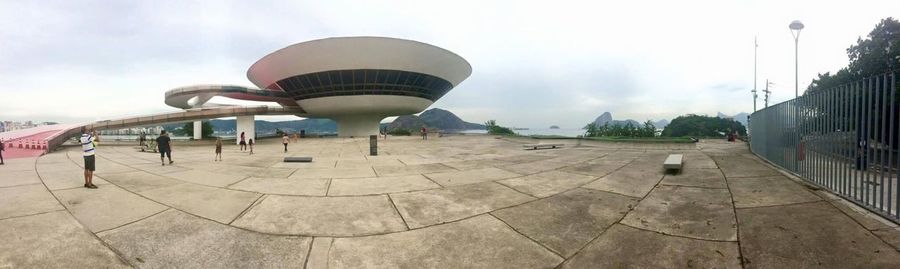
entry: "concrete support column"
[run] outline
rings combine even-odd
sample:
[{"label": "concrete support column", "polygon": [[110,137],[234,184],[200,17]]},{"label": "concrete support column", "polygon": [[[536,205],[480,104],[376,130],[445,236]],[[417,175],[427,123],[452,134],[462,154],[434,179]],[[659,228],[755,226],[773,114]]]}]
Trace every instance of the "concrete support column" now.
[{"label": "concrete support column", "polygon": [[249,143],[249,139],[253,139],[256,140],[255,135],[255,116],[252,115],[248,116],[237,116],[236,123],[236,144],[239,144],[240,140],[240,135],[243,131],[245,134],[245,138]]},{"label": "concrete support column", "polygon": [[199,140],[202,139],[202,122],[200,121],[195,121],[193,124],[193,137],[195,140]]},{"label": "concrete support column", "polygon": [[338,135],[341,137],[367,137],[371,135],[378,135],[380,132],[380,122],[385,116],[361,115],[355,115],[353,116],[341,116],[332,118],[337,122]]}]

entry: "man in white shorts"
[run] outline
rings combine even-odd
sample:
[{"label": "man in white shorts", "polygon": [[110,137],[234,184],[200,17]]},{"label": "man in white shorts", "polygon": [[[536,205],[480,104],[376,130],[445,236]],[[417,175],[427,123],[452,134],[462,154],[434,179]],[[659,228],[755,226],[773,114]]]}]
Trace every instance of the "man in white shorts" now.
[{"label": "man in white shorts", "polygon": [[96,189],[98,187],[92,183],[92,177],[95,170],[95,148],[96,144],[99,140],[99,138],[95,136],[96,132],[88,132],[86,127],[82,127],[81,130],[82,134],[80,138],[80,142],[82,146],[83,151],[84,163],[84,175],[85,181],[84,188]]}]

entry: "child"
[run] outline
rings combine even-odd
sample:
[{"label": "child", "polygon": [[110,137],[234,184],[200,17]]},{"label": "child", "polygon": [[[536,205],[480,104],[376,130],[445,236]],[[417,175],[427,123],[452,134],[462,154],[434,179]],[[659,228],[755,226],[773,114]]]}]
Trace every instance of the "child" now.
[{"label": "child", "polygon": [[222,159],[222,143],[221,138],[217,138],[215,146],[216,159],[213,161],[221,161]]},{"label": "child", "polygon": [[250,155],[254,154],[253,153],[253,149],[254,141],[251,137],[248,141]]}]

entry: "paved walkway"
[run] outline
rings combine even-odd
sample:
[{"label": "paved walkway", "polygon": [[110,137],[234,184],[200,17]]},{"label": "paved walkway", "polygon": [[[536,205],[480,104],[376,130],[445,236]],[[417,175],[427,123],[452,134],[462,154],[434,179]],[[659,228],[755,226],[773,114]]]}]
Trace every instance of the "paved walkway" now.
[{"label": "paved walkway", "polygon": [[[123,267],[250,268],[788,268],[819,267],[844,268],[897,268],[900,263],[900,228],[823,191],[792,181],[748,152],[745,145],[711,141],[698,144],[652,145],[586,142],[561,149],[526,151],[520,145],[534,140],[519,141],[482,136],[452,136],[421,141],[415,138],[392,138],[380,141],[380,156],[369,156],[366,139],[309,139],[290,145],[290,153],[281,153],[279,140],[263,140],[253,156],[227,146],[223,162],[214,162],[212,146],[175,146],[175,165],[160,166],[157,154],[139,152],[135,147],[100,145],[95,180],[100,189],[82,188],[81,157],[77,148],[67,148],[39,158],[12,159],[0,171],[0,268],[62,267],[85,268]],[[671,152],[685,153],[686,167],[680,175],[666,175],[661,169],[662,160]],[[314,163],[282,163],[283,156],[314,156]]]}]

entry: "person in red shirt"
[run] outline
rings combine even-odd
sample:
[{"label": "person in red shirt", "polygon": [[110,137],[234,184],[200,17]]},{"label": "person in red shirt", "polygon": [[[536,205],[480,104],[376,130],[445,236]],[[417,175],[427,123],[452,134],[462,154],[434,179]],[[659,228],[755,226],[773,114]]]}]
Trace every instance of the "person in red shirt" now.
[{"label": "person in red shirt", "polygon": [[427,140],[427,130],[424,126],[421,130],[421,133],[423,140]]}]

